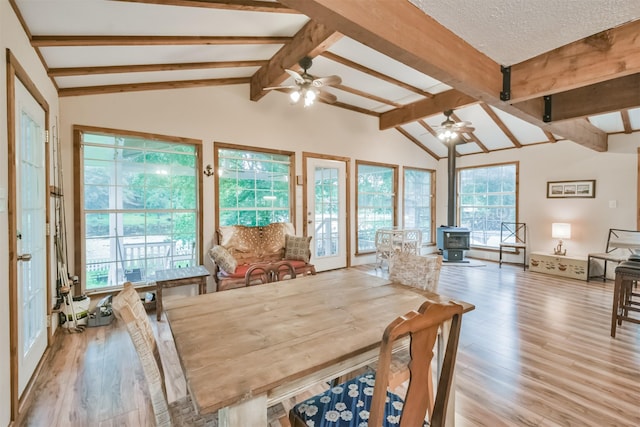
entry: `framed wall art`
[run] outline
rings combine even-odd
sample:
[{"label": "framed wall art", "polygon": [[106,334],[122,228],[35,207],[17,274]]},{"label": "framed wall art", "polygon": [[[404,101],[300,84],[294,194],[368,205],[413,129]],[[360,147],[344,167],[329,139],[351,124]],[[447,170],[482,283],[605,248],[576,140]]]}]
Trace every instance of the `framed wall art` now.
[{"label": "framed wall art", "polygon": [[595,198],[595,180],[580,180],[578,181],[555,181],[547,182],[547,198]]}]

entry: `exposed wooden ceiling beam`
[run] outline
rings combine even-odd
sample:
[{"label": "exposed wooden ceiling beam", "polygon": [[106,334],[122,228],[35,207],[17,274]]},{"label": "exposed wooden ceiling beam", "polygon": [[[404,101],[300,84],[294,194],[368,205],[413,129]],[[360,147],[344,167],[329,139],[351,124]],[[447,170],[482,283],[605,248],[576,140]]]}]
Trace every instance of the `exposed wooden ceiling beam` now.
[{"label": "exposed wooden ceiling beam", "polygon": [[495,112],[492,107],[484,103],[479,103],[482,108],[490,117],[507,137],[517,149],[522,147],[522,145],[520,142],[506,125]]},{"label": "exposed wooden ceiling beam", "polygon": [[108,74],[121,73],[144,72],[167,71],[203,69],[229,68],[242,67],[253,67],[266,65],[267,60],[248,60],[246,61],[230,61],[187,63],[159,64],[125,65],[119,66],[105,66],[83,67],[53,68],[48,70],[49,76],[56,77],[85,75]]},{"label": "exposed wooden ceiling beam", "polygon": [[269,60],[268,64],[261,67],[251,78],[250,93],[250,100],[257,101],[262,98],[266,93],[262,88],[275,86],[283,82],[288,76],[284,69],[290,69],[296,65],[300,59],[306,56],[313,58],[325,50],[343,36],[323,25],[311,20],[293,37],[289,43],[284,46]]},{"label": "exposed wooden ceiling beam", "polygon": [[405,130],[399,126],[394,128],[421,149],[431,156],[437,160],[439,160],[442,158],[440,157],[425,146],[418,140]]},{"label": "exposed wooden ceiling beam", "polygon": [[511,100],[515,103],[528,99],[554,94],[624,76],[640,73],[640,19],[627,24],[619,26],[585,38],[511,66]]},{"label": "exposed wooden ceiling beam", "polygon": [[433,136],[437,138],[438,137],[437,133],[431,126],[427,124],[424,120],[420,119],[420,120],[416,121],[424,128]]},{"label": "exposed wooden ceiling beam", "polygon": [[359,71],[387,82],[403,88],[410,91],[429,98],[434,95],[429,92],[403,82],[387,75],[379,72],[338,55],[328,51],[326,51],[321,54],[326,58],[342,64]]},{"label": "exposed wooden ceiling beam", "polygon": [[387,129],[408,123],[426,117],[436,114],[441,113],[446,110],[471,105],[478,102],[476,99],[461,92],[456,90],[451,90],[434,95],[432,98],[415,102],[404,106],[381,114],[379,128],[382,130]]},{"label": "exposed wooden ceiling beam", "polygon": [[[579,118],[632,108],[640,106],[640,74],[635,74],[606,81],[551,95],[551,122]],[[544,103],[540,97],[515,104],[515,106],[532,115],[543,116],[544,112]]]},{"label": "exposed wooden ceiling beam", "polygon": [[369,0],[365,1],[321,0],[282,0],[281,3],[300,11],[306,15],[376,50],[448,85],[455,87],[471,96],[478,98],[489,97],[497,97],[502,87],[502,78],[499,65],[406,0]]},{"label": "exposed wooden ceiling beam", "polygon": [[347,86],[341,84],[339,85],[333,85],[335,88],[367,99],[378,102],[388,105],[396,107],[401,107],[402,105],[395,102],[372,94]]},{"label": "exposed wooden ceiling beam", "polygon": [[[471,142],[475,142],[480,149],[485,153],[487,153],[490,151],[481,141],[475,134],[474,132],[464,132],[464,134],[468,135],[469,139],[467,139]],[[452,113],[451,116],[455,122],[461,122],[462,120],[454,113]]]},{"label": "exposed wooden ceiling beam", "polygon": [[249,83],[249,78],[232,78],[208,79],[181,81],[123,84],[97,86],[66,88],[58,89],[58,94],[60,97],[73,96],[90,95],[112,93],[170,89],[225,85],[240,84],[244,84]]},{"label": "exposed wooden ceiling beam", "polygon": [[290,13],[300,13],[277,2],[273,2],[250,0],[111,0],[115,1],[152,4],[178,6],[236,10],[241,10],[261,12]]},{"label": "exposed wooden ceiling beam", "polygon": [[[338,101],[337,102],[330,104],[326,104],[330,105],[345,109],[363,114],[369,115],[375,117],[379,117],[380,113],[364,108],[345,103]],[[321,101],[319,102],[323,102],[325,101]]]},{"label": "exposed wooden ceiling beam", "polygon": [[628,110],[625,110],[621,111],[621,117],[623,124],[624,132],[625,134],[629,134],[633,132],[633,130],[631,126],[629,113]]},{"label": "exposed wooden ceiling beam", "polygon": [[250,44],[284,44],[290,41],[292,37],[274,36],[267,36],[263,37],[255,36],[94,36],[84,35],[80,36],[68,35],[44,35],[40,36],[32,36],[31,43],[34,47],[88,46],[127,46],[150,45],[227,45]]},{"label": "exposed wooden ceiling beam", "polygon": [[[433,19],[420,11],[410,2],[403,0],[394,1],[384,0],[351,1],[335,0],[279,0],[284,4],[388,56],[444,83],[467,95],[490,104],[535,125],[566,137],[580,144],[598,151],[607,151],[607,134],[588,123],[546,123],[539,117],[533,117],[499,98],[502,87],[502,78],[499,65]],[[387,127],[381,120],[381,130]]]},{"label": "exposed wooden ceiling beam", "polygon": [[544,131],[545,134],[549,140],[549,142],[553,143],[557,142],[557,140],[555,136],[550,132],[548,131]]}]

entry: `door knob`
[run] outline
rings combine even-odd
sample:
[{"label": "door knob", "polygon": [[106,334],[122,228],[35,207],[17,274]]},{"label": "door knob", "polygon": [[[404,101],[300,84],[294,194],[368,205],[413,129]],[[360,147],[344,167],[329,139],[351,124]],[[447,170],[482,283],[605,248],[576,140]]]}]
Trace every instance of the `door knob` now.
[{"label": "door knob", "polygon": [[312,224],[314,222],[312,220],[308,220],[308,224]]},{"label": "door knob", "polygon": [[22,254],[24,255],[19,255],[17,259],[19,260],[17,261],[30,261],[32,257],[31,254]]}]

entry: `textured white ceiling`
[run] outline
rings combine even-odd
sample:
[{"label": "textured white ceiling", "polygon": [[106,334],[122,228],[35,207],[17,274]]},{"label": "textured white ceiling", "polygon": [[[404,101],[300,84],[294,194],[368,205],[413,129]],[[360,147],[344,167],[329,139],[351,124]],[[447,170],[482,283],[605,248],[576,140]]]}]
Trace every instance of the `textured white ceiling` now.
[{"label": "textured white ceiling", "polygon": [[640,18],[640,0],[446,0],[409,0],[425,12],[478,50],[502,65],[512,65],[564,45],[588,36]]}]

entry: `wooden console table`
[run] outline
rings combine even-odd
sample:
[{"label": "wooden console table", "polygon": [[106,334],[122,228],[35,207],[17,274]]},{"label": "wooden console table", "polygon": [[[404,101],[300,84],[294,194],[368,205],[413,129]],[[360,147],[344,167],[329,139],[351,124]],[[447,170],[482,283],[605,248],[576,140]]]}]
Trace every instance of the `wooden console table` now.
[{"label": "wooden console table", "polygon": [[162,289],[169,288],[187,285],[192,285],[197,284],[199,287],[199,294],[206,294],[206,278],[211,274],[204,266],[200,265],[191,267],[177,268],[166,270],[161,270],[156,272],[156,304],[157,320],[160,321],[163,307],[162,300]]},{"label": "wooden console table", "polygon": [[588,271],[587,270],[587,258],[583,257],[565,256],[542,252],[534,252],[530,254],[529,267],[530,271],[560,276],[574,279],[587,280]]}]

